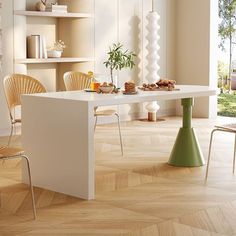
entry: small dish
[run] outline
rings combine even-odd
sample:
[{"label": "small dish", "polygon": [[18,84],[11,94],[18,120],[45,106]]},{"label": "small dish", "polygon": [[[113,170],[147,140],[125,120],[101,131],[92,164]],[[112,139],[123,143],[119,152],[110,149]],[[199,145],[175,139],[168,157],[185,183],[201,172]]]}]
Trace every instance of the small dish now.
[{"label": "small dish", "polygon": [[133,92],[129,92],[123,91],[121,92],[125,95],[134,95],[138,93],[138,91]]},{"label": "small dish", "polygon": [[85,92],[96,92],[96,90],[88,89],[84,89]]},{"label": "small dish", "polygon": [[114,91],[114,86],[100,86],[99,88],[102,93],[112,93],[113,89]]}]

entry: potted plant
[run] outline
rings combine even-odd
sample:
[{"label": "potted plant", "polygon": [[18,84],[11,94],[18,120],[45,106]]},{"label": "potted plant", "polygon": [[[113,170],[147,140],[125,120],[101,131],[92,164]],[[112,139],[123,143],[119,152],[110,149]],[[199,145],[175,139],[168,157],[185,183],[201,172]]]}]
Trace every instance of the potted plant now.
[{"label": "potted plant", "polygon": [[111,79],[112,84],[114,84],[114,80],[113,73],[114,70],[120,70],[124,68],[128,68],[132,69],[134,66],[135,65],[134,60],[135,56],[134,52],[126,50],[123,50],[123,45],[119,43],[115,44],[115,42],[112,47],[109,48],[108,57],[108,58],[104,63],[106,67],[110,69],[110,73]]},{"label": "potted plant", "polygon": [[63,51],[66,47],[65,43],[61,40],[59,40],[53,43],[55,44],[51,47],[50,47],[48,51],[47,50],[48,57],[55,58],[60,58],[62,54]]}]

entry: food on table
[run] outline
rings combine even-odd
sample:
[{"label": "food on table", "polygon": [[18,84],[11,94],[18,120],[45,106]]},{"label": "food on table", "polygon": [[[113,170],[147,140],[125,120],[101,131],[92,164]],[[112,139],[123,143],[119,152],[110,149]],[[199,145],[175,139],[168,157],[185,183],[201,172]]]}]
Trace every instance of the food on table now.
[{"label": "food on table", "polygon": [[100,93],[118,93],[118,91],[119,91],[113,83],[111,83],[103,82],[98,88],[97,92]]},{"label": "food on table", "polygon": [[164,87],[165,88],[166,87],[170,88],[174,88],[176,83],[176,81],[174,80],[165,79],[161,79],[156,83],[158,87],[163,88]]},{"label": "food on table", "polygon": [[158,82],[150,84],[144,83],[140,89],[144,91],[156,91],[164,89],[162,90],[168,90],[170,91],[174,89],[175,87],[176,81],[174,80],[164,79],[160,79]]},{"label": "food on table", "polygon": [[136,91],[136,86],[134,82],[132,81],[128,81],[130,82],[126,82],[124,85],[125,89],[125,93],[135,93]]}]

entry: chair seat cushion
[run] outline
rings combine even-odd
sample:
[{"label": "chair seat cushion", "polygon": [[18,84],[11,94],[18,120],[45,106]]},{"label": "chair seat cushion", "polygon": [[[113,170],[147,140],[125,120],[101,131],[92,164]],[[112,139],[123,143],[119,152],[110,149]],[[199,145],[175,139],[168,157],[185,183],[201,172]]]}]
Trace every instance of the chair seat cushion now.
[{"label": "chair seat cushion", "polygon": [[6,157],[10,157],[19,155],[23,154],[23,150],[19,148],[4,147],[0,147],[0,159]]},{"label": "chair seat cushion", "polygon": [[100,110],[102,111],[97,111],[95,112],[95,116],[111,116],[116,114],[118,112],[115,110]]},{"label": "chair seat cushion", "polygon": [[228,124],[218,125],[214,126],[219,129],[228,130],[234,132],[236,132],[236,123],[231,123],[233,124]]}]

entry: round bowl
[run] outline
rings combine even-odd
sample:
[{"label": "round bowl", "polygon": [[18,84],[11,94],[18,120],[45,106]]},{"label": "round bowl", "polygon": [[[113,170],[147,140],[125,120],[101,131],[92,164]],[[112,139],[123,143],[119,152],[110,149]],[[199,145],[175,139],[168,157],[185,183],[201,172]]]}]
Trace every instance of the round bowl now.
[{"label": "round bowl", "polygon": [[60,58],[62,55],[62,51],[56,50],[51,50],[47,51],[47,56],[50,58]]},{"label": "round bowl", "polygon": [[112,93],[112,92],[114,88],[114,86],[100,86],[99,88],[102,93]]}]

